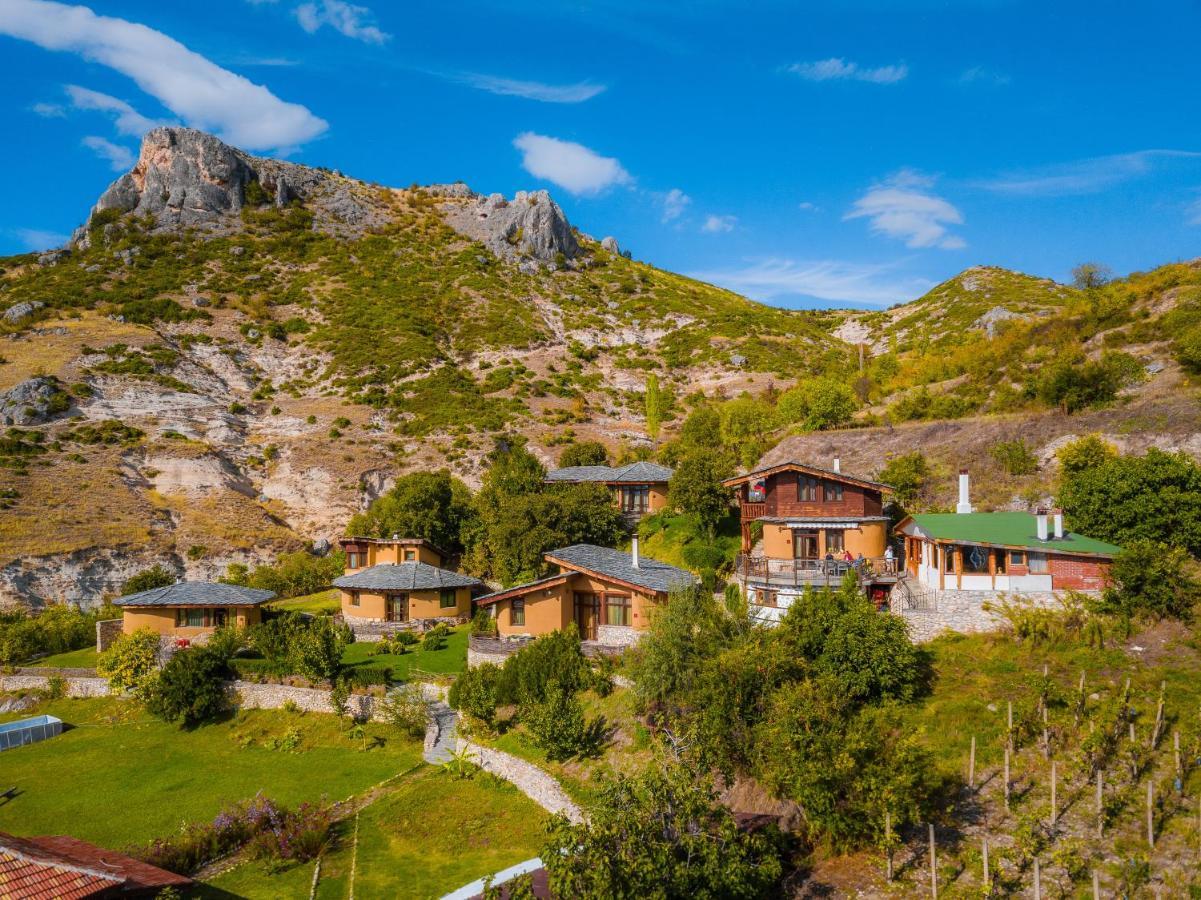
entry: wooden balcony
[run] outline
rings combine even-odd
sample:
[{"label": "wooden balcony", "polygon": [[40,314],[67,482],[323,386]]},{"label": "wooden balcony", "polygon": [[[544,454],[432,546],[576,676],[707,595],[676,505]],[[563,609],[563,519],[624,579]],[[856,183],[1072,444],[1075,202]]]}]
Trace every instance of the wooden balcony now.
[{"label": "wooden balcony", "polygon": [[740,511],[741,519],[745,521],[761,518],[767,514],[765,502],[746,502],[744,501],[740,503]]},{"label": "wooden balcony", "polygon": [[744,581],[771,586],[838,586],[849,571],[855,572],[861,583],[894,583],[899,579],[900,569],[898,560],[883,557],[858,559],[852,562],[841,560],[775,558],[739,553],[735,563],[735,575]]}]

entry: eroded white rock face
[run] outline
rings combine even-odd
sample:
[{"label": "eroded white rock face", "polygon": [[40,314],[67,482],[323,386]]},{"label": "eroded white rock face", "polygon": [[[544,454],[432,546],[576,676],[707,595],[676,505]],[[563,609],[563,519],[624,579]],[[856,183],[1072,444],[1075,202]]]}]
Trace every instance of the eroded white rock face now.
[{"label": "eroded white rock face", "polygon": [[552,264],[577,257],[580,249],[571,226],[562,210],[545,189],[532,192],[518,191],[510,202],[497,192],[487,197],[476,197],[475,202],[445,204],[442,209],[447,223],[458,232],[485,245],[496,256],[503,259],[533,261]]},{"label": "eroded white rock face", "polygon": [[218,455],[209,455],[192,458],[179,458],[158,455],[148,458],[141,470],[155,490],[163,494],[186,494],[199,495],[232,491],[248,496],[256,496],[253,485],[239,470],[228,461]]}]

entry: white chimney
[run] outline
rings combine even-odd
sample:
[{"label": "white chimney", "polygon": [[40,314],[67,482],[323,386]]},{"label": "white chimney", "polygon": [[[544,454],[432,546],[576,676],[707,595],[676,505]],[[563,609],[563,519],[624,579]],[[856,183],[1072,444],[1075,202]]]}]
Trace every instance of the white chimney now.
[{"label": "white chimney", "polygon": [[1053,532],[1055,540],[1061,540],[1064,538],[1063,517],[1062,510],[1057,509],[1053,511]]},{"label": "white chimney", "polygon": [[1048,539],[1048,516],[1045,509],[1040,508],[1036,511],[1037,537],[1040,542],[1046,542]]},{"label": "white chimney", "polygon": [[833,460],[833,472],[837,473],[841,473],[840,462],[840,458],[836,456]]},{"label": "white chimney", "polygon": [[967,469],[961,469],[959,475],[959,497],[956,512],[959,514],[970,514],[974,511],[970,501],[970,481]]},{"label": "white chimney", "polygon": [[632,568],[639,569],[639,544],[637,535],[632,538],[631,562]]},{"label": "white chimney", "polygon": [[393,533],[392,538],[393,541],[399,541],[399,534],[397,533]]}]

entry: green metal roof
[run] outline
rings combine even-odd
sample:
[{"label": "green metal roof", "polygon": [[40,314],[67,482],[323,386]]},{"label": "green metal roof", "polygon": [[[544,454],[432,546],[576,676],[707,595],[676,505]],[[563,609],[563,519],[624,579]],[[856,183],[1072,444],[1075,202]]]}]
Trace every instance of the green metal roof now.
[{"label": "green metal roof", "polygon": [[1063,538],[1044,541],[1038,541],[1036,515],[1024,512],[978,512],[965,514],[955,513],[933,513],[912,515],[911,520],[926,536],[941,541],[1020,547],[1053,552],[1107,556],[1114,556],[1121,548],[1109,543],[1066,531]]}]

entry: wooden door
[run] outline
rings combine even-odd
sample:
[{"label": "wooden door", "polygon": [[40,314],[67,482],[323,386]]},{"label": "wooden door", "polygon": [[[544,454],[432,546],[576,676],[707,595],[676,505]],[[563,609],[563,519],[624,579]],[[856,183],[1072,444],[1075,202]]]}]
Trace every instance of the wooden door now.
[{"label": "wooden door", "polygon": [[591,593],[576,593],[574,597],[575,619],[581,640],[596,640],[599,621],[599,596]]},{"label": "wooden door", "polygon": [[798,559],[817,559],[819,555],[818,533],[814,531],[794,531],[794,556]]},{"label": "wooden door", "polygon": [[387,605],[386,616],[387,621],[392,622],[402,622],[407,621],[407,594],[393,594],[387,596],[386,601]]}]

